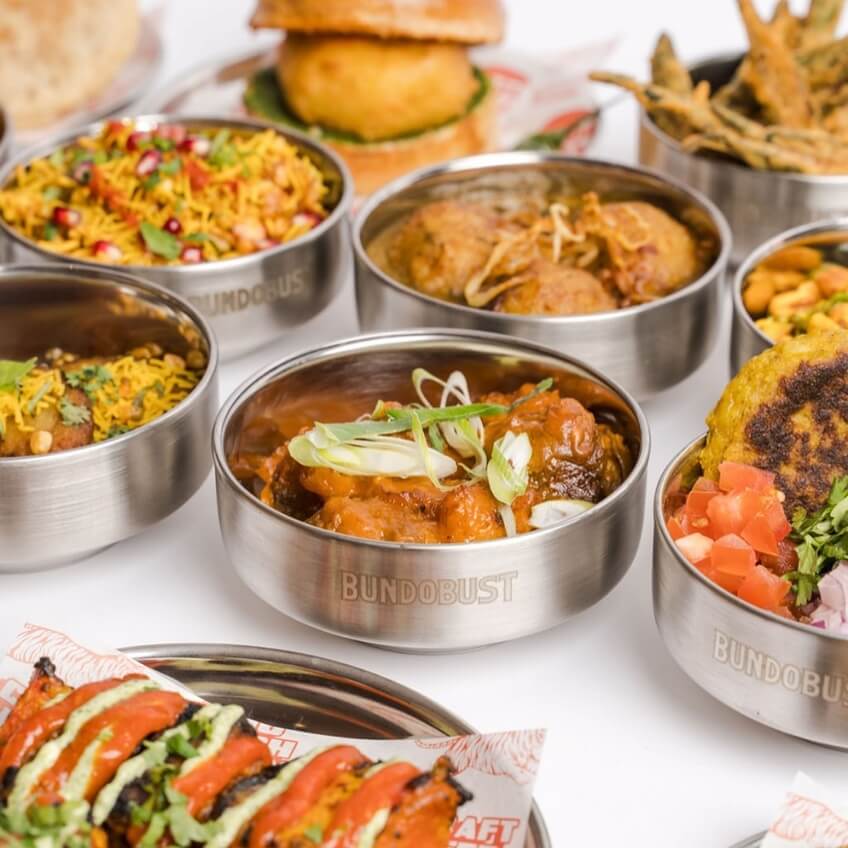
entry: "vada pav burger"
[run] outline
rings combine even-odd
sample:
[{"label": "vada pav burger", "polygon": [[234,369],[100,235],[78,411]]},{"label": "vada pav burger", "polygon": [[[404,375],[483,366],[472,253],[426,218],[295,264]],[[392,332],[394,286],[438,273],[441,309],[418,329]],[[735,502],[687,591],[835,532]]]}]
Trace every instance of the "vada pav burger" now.
[{"label": "vada pav burger", "polygon": [[251,23],[255,28],[276,28],[286,30],[276,67],[258,72],[245,93],[246,108],[255,116],[304,129],[338,151],[352,170],[358,193],[368,193],[397,176],[424,165],[494,149],[496,142],[496,111],[491,83],[482,70],[472,65],[466,48],[471,45],[499,41],[503,32],[503,13],[498,0],[297,0],[261,0]]}]

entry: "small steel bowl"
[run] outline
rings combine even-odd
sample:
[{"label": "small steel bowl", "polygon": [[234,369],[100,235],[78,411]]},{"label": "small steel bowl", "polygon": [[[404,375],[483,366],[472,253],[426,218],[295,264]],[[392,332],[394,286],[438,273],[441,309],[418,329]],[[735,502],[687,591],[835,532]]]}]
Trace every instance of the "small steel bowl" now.
[{"label": "small steel bowl", "polygon": [[0,314],[4,318],[0,340],[0,358],[25,359],[56,347],[85,356],[121,354],[150,340],[178,354],[196,347],[208,355],[207,371],[186,399],[156,420],[125,434],[100,443],[39,456],[0,459],[0,571],[27,571],[75,560],[133,535],[172,513],[198,489],[212,466],[207,440],[217,406],[217,344],[207,323],[192,306],[162,288],[110,269],[39,265],[0,268]]},{"label": "small steel bowl", "polygon": [[[250,378],[227,401],[216,419],[213,437],[219,515],[225,546],[239,576],[262,599],[291,617],[332,633],[391,648],[417,652],[462,650],[512,639],[549,628],[598,602],[615,586],[634,560],[642,530],[649,438],[647,422],[635,402],[621,389],[589,367],[549,349],[491,334],[418,330],[361,337],[332,344],[276,363]],[[330,406],[343,393],[354,413],[370,411],[378,397],[411,400],[410,374],[418,366],[438,373],[465,368],[475,391],[506,390],[551,376],[560,380],[563,390],[592,394],[598,414],[616,409],[632,441],[636,460],[631,474],[614,493],[583,515],[554,527],[500,540],[462,544],[404,544],[373,541],[326,531],[289,517],[262,503],[235,477],[227,459],[246,433],[269,432],[262,419],[274,418],[274,408],[297,412],[304,423],[334,414]]]},{"label": "small steel bowl", "polygon": [[[659,129],[643,110],[640,119],[639,162],[677,179],[710,198],[726,217],[733,235],[732,264],[738,264],[756,247],[776,234],[795,226],[828,217],[844,214],[848,211],[848,175],[819,176],[777,171],[758,171],[718,155],[694,154],[683,150],[677,141]],[[707,60],[692,66],[690,72],[695,82],[710,81],[712,91],[730,80],[742,57],[738,54]]]},{"label": "small steel bowl", "polygon": [[831,233],[836,237],[840,236],[848,242],[848,218],[843,217],[801,226],[779,234],[759,247],[743,261],[737,270],[732,285],[733,307],[730,360],[732,373],[735,374],[748,360],[772,346],[773,342],[765,334],[760,331],[744,304],[742,296],[746,278],[756,265],[778,250],[792,243],[805,243],[818,236],[825,236]]},{"label": "small steel bowl", "polygon": [[[332,151],[301,134],[259,121],[244,119],[147,115],[132,119],[141,130],[160,123],[185,125],[190,128],[228,128],[246,130],[272,129],[310,158],[323,173],[329,188],[328,205],[332,212],[318,227],[301,237],[257,253],[214,262],[176,266],[116,265],[73,258],[74,262],[95,269],[104,267],[136,275],[171,289],[194,305],[210,322],[216,334],[223,359],[235,357],[279,339],[286,330],[303,324],[326,307],[343,285],[349,247],[347,215],[352,195],[352,183],[345,165]],[[6,262],[37,261],[68,263],[69,258],[43,249],[0,220],[0,255]],[[103,121],[73,131],[21,154],[0,169],[0,186],[6,186],[17,168],[70,143],[81,136],[99,134]]]},{"label": "small steel bowl", "polygon": [[[362,207],[353,225],[359,322],[364,331],[431,326],[495,332],[544,344],[590,363],[640,399],[678,383],[693,372],[708,356],[717,334],[721,286],[732,237],[720,212],[708,201],[677,183],[646,171],[617,164],[551,154],[526,152],[491,154],[460,159],[399,178],[375,194]],[[580,192],[592,190],[618,198],[650,200],[678,214],[684,212],[696,218],[717,239],[718,257],[704,275],[678,291],[649,304],[595,314],[557,317],[512,315],[450,303],[421,293],[395,280],[379,268],[367,253],[368,244],[388,225],[426,201],[451,197],[493,199],[530,190]]]},{"label": "small steel bowl", "polygon": [[692,467],[705,441],[702,436],[686,447],[665,469],[656,491],[654,512],[653,601],[656,622],[663,641],[677,664],[700,686],[724,704],[747,717],[785,733],[825,745],[848,749],[848,639],[773,615],[743,602],[705,577],[681,555],[665,527],[664,508],[666,498],[679,473]]}]

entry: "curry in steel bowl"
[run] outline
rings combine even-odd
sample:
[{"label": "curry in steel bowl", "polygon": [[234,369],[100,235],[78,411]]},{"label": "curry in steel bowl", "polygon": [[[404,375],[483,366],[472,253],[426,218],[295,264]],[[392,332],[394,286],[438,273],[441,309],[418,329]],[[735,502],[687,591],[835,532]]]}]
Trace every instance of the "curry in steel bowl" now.
[{"label": "curry in steel bowl", "polygon": [[375,236],[366,247],[371,260],[386,274],[419,293],[452,303],[514,315],[566,316],[603,312],[653,302],[700,278],[715,260],[719,249],[714,236],[695,215],[674,215],[655,202],[593,191],[573,194],[526,186],[494,195],[443,197],[426,202]]},{"label": "curry in steel bowl", "polygon": [[665,527],[681,555],[710,580],[743,600],[775,614],[842,635],[848,635],[848,419],[848,332],[809,333],[783,341],[749,361],[730,383],[707,421],[709,429],[704,447],[673,480],[664,494]]},{"label": "curry in steel bowl", "polygon": [[364,403],[312,395],[284,401],[272,395],[252,401],[227,461],[236,477],[269,507],[319,528],[366,539],[405,543],[449,543],[481,541],[530,532],[577,516],[612,493],[628,477],[638,455],[623,404],[604,387],[573,375],[561,374],[514,386],[496,386],[471,359],[442,374],[415,368],[405,389],[390,399],[375,395]]}]

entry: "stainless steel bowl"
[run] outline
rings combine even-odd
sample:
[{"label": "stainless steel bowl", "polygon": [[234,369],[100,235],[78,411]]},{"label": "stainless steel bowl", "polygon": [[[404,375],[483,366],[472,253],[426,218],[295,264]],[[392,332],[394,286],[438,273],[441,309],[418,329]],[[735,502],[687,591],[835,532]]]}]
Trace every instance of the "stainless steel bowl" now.
[{"label": "stainless steel bowl", "polygon": [[654,541],[653,600],[657,627],[672,657],[697,685],[738,713],[788,734],[838,748],[848,749],[848,639],[764,612],[736,598],[705,577],[680,554],[665,527],[664,504],[670,486],[680,472],[691,467],[704,443],[703,436],[686,447],[665,470],[659,482],[654,505],[655,532]]},{"label": "stainless steel bowl", "polygon": [[[193,128],[273,129],[294,145],[320,168],[329,186],[328,204],[332,212],[325,221],[304,236],[261,252],[216,262],[175,266],[146,266],[112,265],[88,260],[79,263],[90,268],[108,268],[133,274],[166,287],[184,297],[208,319],[215,331],[223,358],[235,357],[278,339],[288,329],[301,325],[324,309],[342,287],[348,259],[348,231],[347,214],[352,194],[352,183],[345,165],[333,152],[304,135],[258,121],[214,118],[150,115],[132,118],[140,129],[160,123],[178,123]],[[69,258],[43,249],[17,232],[0,218],[0,255],[6,262],[27,261],[67,262]],[[43,145],[25,151],[0,169],[0,187],[7,184],[16,169],[82,136],[99,133],[103,121],[66,134]]]},{"label": "stainless steel bowl", "polygon": [[[379,675],[329,659],[293,652],[247,646],[212,644],[160,644],[125,648],[125,652],[159,672],[175,678],[205,699],[241,704],[251,717],[277,726],[294,727],[304,732],[333,736],[382,739],[465,735],[476,732],[471,725],[421,694]],[[534,802],[524,848],[551,848],[551,839],[538,807]]]},{"label": "stainless steel bowl", "polygon": [[766,335],[761,332],[745,307],[742,297],[745,281],[749,273],[763,260],[781,248],[796,242],[805,242],[812,238],[832,232],[836,235],[841,234],[848,241],[848,216],[801,226],[779,234],[759,247],[741,263],[737,270],[732,285],[733,313],[730,360],[733,375],[750,359],[774,344]]},{"label": "stainless steel bowl", "polygon": [[[516,638],[553,626],[596,603],[614,587],[632,563],[641,537],[649,440],[647,422],[635,402],[615,384],[579,362],[542,347],[489,334],[448,331],[413,331],[362,337],[336,343],[282,361],[253,376],[228,399],[217,418],[213,436],[219,514],[225,546],[239,576],[265,601],[295,619],[336,634],[396,649],[420,652],[461,650]],[[377,398],[408,398],[410,373],[417,366],[439,373],[457,368],[473,369],[472,389],[512,389],[526,381],[554,375],[565,389],[600,391],[598,412],[615,406],[627,425],[637,450],[635,467],[621,487],[597,506],[568,523],[507,539],[465,544],[399,544],[373,541],[333,533],[290,518],[263,504],[237,480],[227,461],[246,426],[257,426],[277,408],[302,413],[305,421],[328,416],[326,404],[342,394],[359,411],[370,410]]]},{"label": "stainless steel bowl", "polygon": [[194,493],[207,476],[211,463],[207,440],[217,406],[217,346],[207,323],[190,305],[160,287],[107,269],[91,269],[71,265],[49,266],[0,267],[0,358],[25,359],[56,346],[85,355],[115,355],[151,340],[179,354],[195,346],[209,354],[207,370],[199,383],[183,402],[151,423],[108,441],[41,456],[0,459],[0,571],[26,571],[75,560],[137,533],[173,512]]},{"label": "stainless steel bowl", "polygon": [[[818,176],[772,171],[758,171],[719,156],[688,153],[675,140],[660,130],[643,111],[640,118],[639,162],[677,179],[710,198],[726,217],[733,235],[732,263],[737,264],[759,245],[776,234],[792,227],[819,219],[848,213],[848,176]],[[694,81],[709,80],[713,89],[729,81],[742,58],[738,55],[722,56],[693,65],[690,70]]]},{"label": "stainless steel bowl", "polygon": [[766,833],[760,833],[734,845],[732,848],[760,848],[762,842],[765,837]]},{"label": "stainless steel bowl", "polygon": [[[422,326],[448,327],[495,332],[544,344],[590,363],[640,399],[667,388],[687,377],[705,360],[716,338],[722,281],[732,239],[724,219],[711,203],[681,185],[646,171],[605,162],[533,152],[492,154],[456,160],[400,178],[373,195],[360,210],[353,225],[358,311],[362,330],[371,331]],[[647,305],[596,314],[560,317],[511,315],[450,303],[422,294],[392,279],[368,256],[367,246],[384,228],[422,203],[437,198],[489,199],[520,194],[529,190],[577,193],[589,190],[622,198],[637,198],[657,203],[673,212],[695,216],[716,237],[720,254],[706,274],[677,292]]]}]

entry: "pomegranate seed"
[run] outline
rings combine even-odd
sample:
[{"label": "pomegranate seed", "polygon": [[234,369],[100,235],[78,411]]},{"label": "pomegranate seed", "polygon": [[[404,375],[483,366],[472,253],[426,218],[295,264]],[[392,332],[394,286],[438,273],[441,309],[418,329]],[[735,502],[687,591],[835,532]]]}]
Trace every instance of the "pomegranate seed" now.
[{"label": "pomegranate seed", "polygon": [[92,172],[93,164],[90,160],[85,160],[78,163],[72,170],[72,178],[76,181],[82,184],[86,184],[90,181]]},{"label": "pomegranate seed", "polygon": [[159,151],[155,150],[147,150],[140,157],[135,170],[136,175],[143,177],[149,176],[156,170],[161,162],[162,157]]},{"label": "pomegranate seed", "polygon": [[180,222],[174,217],[170,217],[164,224],[163,229],[172,234],[177,235],[182,232],[182,226]]},{"label": "pomegranate seed", "polygon": [[308,226],[310,229],[318,225],[322,220],[321,216],[314,212],[307,211],[296,213],[293,218],[293,224],[297,226]]},{"label": "pomegranate seed", "polygon": [[203,157],[207,156],[211,149],[211,141],[205,137],[199,136],[188,136],[180,145],[180,149],[198,156]]},{"label": "pomegranate seed", "polygon": [[116,261],[122,258],[123,254],[120,248],[112,242],[105,240],[98,240],[92,247],[92,252],[94,256],[113,261]]},{"label": "pomegranate seed", "polygon": [[78,226],[81,222],[82,216],[80,212],[66,207],[57,207],[53,209],[52,219],[55,224],[63,228],[68,229]]},{"label": "pomegranate seed", "polygon": [[150,133],[145,131],[133,131],[128,137],[126,143],[126,147],[128,151],[134,151],[139,149],[142,142],[149,140],[150,137]]},{"label": "pomegranate seed", "polygon": [[176,145],[182,144],[185,140],[188,132],[184,126],[177,124],[171,125],[162,125],[156,128],[156,134],[158,137],[172,141]]},{"label": "pomegranate seed", "polygon": [[191,246],[185,245],[181,251],[180,258],[183,263],[190,264],[195,264],[203,261],[203,256],[201,248],[196,246]]}]

